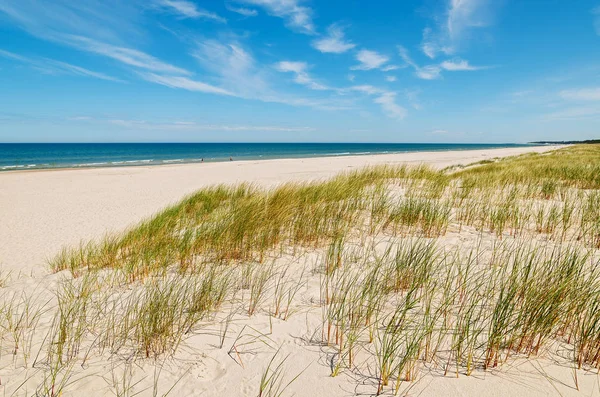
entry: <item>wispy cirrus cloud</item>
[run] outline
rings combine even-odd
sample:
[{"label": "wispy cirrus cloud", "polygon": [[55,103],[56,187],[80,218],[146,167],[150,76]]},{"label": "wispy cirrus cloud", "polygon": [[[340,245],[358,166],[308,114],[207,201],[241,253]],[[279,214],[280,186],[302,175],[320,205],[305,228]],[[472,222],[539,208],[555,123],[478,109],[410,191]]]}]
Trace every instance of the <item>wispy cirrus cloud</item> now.
[{"label": "wispy cirrus cloud", "polygon": [[13,60],[19,61],[22,62],[27,62],[31,61],[29,59],[25,57],[8,51],[2,50],[0,50],[0,56]]},{"label": "wispy cirrus cloud", "polygon": [[251,52],[239,42],[234,40],[224,41],[210,39],[198,41],[191,53],[203,70],[217,85],[231,92],[237,93],[241,97],[255,97],[272,92],[265,69],[255,60]]},{"label": "wispy cirrus cloud", "polygon": [[405,118],[407,114],[407,110],[396,102],[397,94],[393,92],[370,85],[357,85],[349,88],[349,90],[360,92],[373,97],[373,102],[379,105],[384,113],[389,117],[394,119],[401,120]]},{"label": "wispy cirrus cloud", "polygon": [[302,6],[303,0],[236,0],[238,3],[247,4],[263,8],[269,15],[275,16],[283,19],[286,21],[286,25],[292,30],[307,34],[315,34],[315,27],[312,18],[313,12],[311,8],[303,5]]},{"label": "wispy cirrus cloud", "polygon": [[595,87],[591,88],[574,89],[564,90],[559,93],[560,97],[566,100],[577,101],[600,101],[600,87]]},{"label": "wispy cirrus cloud", "polygon": [[258,12],[257,10],[243,7],[234,7],[228,4],[226,7],[229,11],[236,13],[245,17],[253,17],[258,16]]},{"label": "wispy cirrus cloud", "polygon": [[117,82],[123,82],[123,80],[107,75],[103,73],[97,72],[75,65],[60,61],[44,58],[45,62],[47,62],[53,66],[62,70],[70,73],[76,75],[91,77],[99,79]]},{"label": "wispy cirrus cloud", "polygon": [[9,59],[30,65],[34,68],[48,74],[66,74],[90,77],[103,80],[118,82],[123,82],[123,80],[98,72],[94,71],[72,64],[48,58],[31,58],[3,50],[0,50],[0,56]]},{"label": "wispy cirrus cloud", "polygon": [[221,131],[225,132],[246,131],[284,132],[305,132],[314,131],[315,129],[311,127],[295,127],[283,126],[261,125],[244,125],[234,124],[230,125],[224,124],[205,124],[192,121],[156,121],[129,119],[114,119],[100,120],[87,117],[85,121],[95,121],[106,122],[110,124],[133,129],[151,130],[192,131]]},{"label": "wispy cirrus cloud", "polygon": [[436,65],[430,65],[422,67],[417,64],[410,56],[407,49],[402,46],[398,46],[398,51],[400,56],[404,62],[415,70],[415,75],[421,79],[429,80],[433,80],[441,78],[441,68]]},{"label": "wispy cirrus cloud", "polygon": [[379,96],[374,99],[374,103],[380,104],[383,110],[389,117],[401,120],[404,119],[407,113],[406,109],[396,103],[396,93],[386,92]]},{"label": "wispy cirrus cloud", "polygon": [[469,37],[472,29],[488,27],[492,22],[495,9],[503,4],[503,0],[448,0],[447,5],[442,15],[436,17],[440,21],[435,29],[428,27],[423,30],[423,38],[421,46],[422,51],[430,58],[434,58],[440,53],[448,55],[455,53],[461,45],[461,43]]},{"label": "wispy cirrus cloud", "polygon": [[62,42],[78,49],[107,57],[120,62],[126,65],[155,72],[159,72],[172,74],[189,75],[192,73],[180,67],[172,65],[141,51],[130,48],[117,46],[94,40],[83,36],[67,35],[61,36]]},{"label": "wispy cirrus cloud", "polygon": [[304,62],[281,61],[275,65],[275,69],[281,72],[290,72],[295,75],[294,80],[297,83],[305,86],[313,90],[329,90],[330,88],[314,80],[308,73],[308,64]]},{"label": "wispy cirrus cloud", "polygon": [[600,86],[582,87],[575,87],[561,90],[557,92],[552,89],[556,84],[554,80],[543,79],[546,83],[550,80],[552,88],[543,87],[536,87],[536,89],[523,89],[510,93],[510,99],[505,102],[506,106],[502,107],[503,111],[511,110],[510,106],[517,106],[521,108],[525,106],[534,106],[542,109],[538,117],[543,121],[557,121],[600,119]]},{"label": "wispy cirrus cloud", "polygon": [[284,124],[259,125],[249,124],[224,124],[193,120],[163,119],[147,119],[121,118],[105,115],[80,115],[62,116],[56,115],[42,116],[35,114],[8,113],[0,112],[0,124],[12,124],[16,122],[20,123],[37,124],[41,122],[50,122],[54,124],[75,125],[86,125],[95,124],[105,128],[116,127],[121,130],[140,131],[166,131],[176,133],[235,132],[263,132],[300,133],[316,131],[316,128],[304,125]]},{"label": "wispy cirrus cloud", "polygon": [[146,81],[166,86],[172,88],[178,88],[186,90],[214,94],[230,96],[236,96],[235,94],[224,89],[207,83],[182,76],[162,75],[154,73],[140,72],[137,74]]},{"label": "wispy cirrus cloud", "polygon": [[155,5],[158,8],[176,15],[183,18],[206,19],[222,23],[227,23],[226,19],[217,14],[198,7],[194,2],[185,0],[156,0]]},{"label": "wispy cirrus cloud", "polygon": [[[239,42],[234,40],[228,41],[204,40],[197,43],[196,48],[192,53],[204,71],[214,85],[223,88],[233,95],[242,98],[258,100],[263,102],[280,103],[295,106],[311,107],[319,109],[330,110],[348,109],[353,106],[350,100],[343,98],[304,98],[282,92],[277,87],[273,74],[273,65],[262,65],[253,57],[252,53]],[[319,83],[308,74],[308,65],[302,62],[288,62],[284,61],[275,65],[275,69],[281,72],[289,72],[295,75],[294,80],[314,90],[323,91],[330,89]]]},{"label": "wispy cirrus cloud", "polygon": [[[25,30],[39,38],[70,47],[85,52],[105,57],[116,62],[130,72],[148,82],[182,90],[271,102],[282,103],[292,106],[305,106],[323,109],[338,109],[347,108],[348,104],[327,99],[307,99],[285,94],[271,88],[263,68],[258,66],[248,51],[236,43],[221,43],[209,40],[198,43],[191,54],[197,59],[204,72],[202,79],[195,77],[193,72],[153,56],[146,52],[133,48],[127,44],[118,44],[126,41],[125,34],[134,30],[122,26],[121,20],[114,19],[113,14],[128,14],[123,7],[116,11],[106,6],[104,1],[90,0],[86,2],[72,2],[68,0],[57,0],[42,7],[34,0],[23,0],[14,4],[0,2],[0,10],[18,23]],[[135,11],[140,11],[141,2],[133,1],[125,3],[128,8],[130,4]],[[186,12],[191,16],[196,15],[197,8],[183,9],[179,6],[179,11]],[[137,15],[132,10],[131,15]]]},{"label": "wispy cirrus cloud", "polygon": [[359,51],[356,55],[356,60],[359,61],[359,65],[351,67],[352,70],[365,70],[380,69],[389,61],[389,57],[386,56],[374,51],[364,49]]},{"label": "wispy cirrus cloud", "polygon": [[345,39],[343,28],[337,24],[332,24],[327,28],[328,35],[313,41],[311,46],[323,53],[333,53],[338,54],[346,52],[356,46],[354,43]]},{"label": "wispy cirrus cloud", "polygon": [[580,107],[572,107],[556,111],[546,114],[541,119],[547,121],[562,120],[589,119],[594,118],[600,118],[600,107],[586,106]]},{"label": "wispy cirrus cloud", "polygon": [[[189,66],[181,67],[171,60],[154,56],[148,46],[148,32],[143,30],[149,12],[169,13],[181,18],[207,19],[224,23],[223,17],[201,8],[202,3],[195,0],[134,0],[114,3],[102,0],[88,0],[84,2],[74,2],[70,0],[56,0],[46,3],[39,0],[21,0],[17,2],[0,1],[0,14],[4,14],[24,30],[38,38],[112,61],[128,72],[147,82],[175,89],[268,102],[330,110],[343,109],[356,109],[357,94],[348,96],[349,90],[329,87],[311,75],[309,65],[305,63],[279,63],[279,71],[292,73],[294,81],[312,90],[306,98],[285,92],[278,85],[283,79],[274,72],[272,61],[262,65],[253,56],[250,50],[239,42],[243,38],[226,39],[223,33],[218,40],[188,39],[184,44],[193,46],[188,52],[197,62],[196,67]],[[307,34],[317,34],[312,18],[313,11],[304,0],[229,0],[241,6],[232,12],[243,10],[239,15],[254,16],[259,10],[282,19],[291,30]],[[317,49],[333,53],[342,53],[354,48],[354,44],[344,38],[343,29],[334,23],[325,35],[314,41]],[[394,70],[397,66],[388,64],[388,58],[373,51],[363,50],[357,54],[361,70],[379,69]],[[390,117],[400,118],[403,109],[396,102],[396,93],[382,90],[370,98]],[[67,73],[110,79],[108,75],[56,60],[53,67]],[[142,43],[147,47],[141,47],[135,43]]]},{"label": "wispy cirrus cloud", "polygon": [[466,60],[458,58],[444,61],[439,64],[434,64],[423,66],[419,66],[410,56],[407,49],[402,46],[398,46],[399,55],[407,65],[413,68],[417,77],[427,80],[434,80],[442,77],[442,71],[456,72],[463,71],[473,71],[482,70],[488,68],[484,66],[473,66]]},{"label": "wispy cirrus cloud", "polygon": [[427,65],[429,66],[420,67],[415,70],[415,75],[421,79],[428,80],[435,80],[441,78],[441,68],[435,65]]},{"label": "wispy cirrus cloud", "polygon": [[18,1],[0,1],[0,14],[3,13],[9,17],[19,26],[29,33],[44,40],[53,41],[60,41],[61,36],[65,34],[79,35],[93,38],[97,40],[115,43],[120,43],[124,42],[123,38],[132,41],[142,38],[144,34],[138,23],[143,14],[138,1],[114,2],[99,0],[73,1],[67,0],[42,1],[38,0],[20,0]]},{"label": "wispy cirrus cloud", "polygon": [[400,66],[396,65],[389,65],[381,68],[381,71],[385,72],[397,70],[401,68]]},{"label": "wispy cirrus cloud", "polygon": [[12,3],[0,2],[0,11],[5,13],[27,32],[41,39],[112,59],[126,66],[153,72],[186,75],[190,76],[191,72],[159,59],[142,51],[132,48],[128,45],[114,44],[124,42],[125,38],[130,40],[141,35],[135,24],[140,12],[139,5],[136,1],[118,3],[118,7],[99,0],[88,0],[84,2],[79,2],[67,0],[57,0],[40,5],[39,1],[33,0],[22,0]]},{"label": "wispy cirrus cloud", "polygon": [[488,67],[475,66],[471,65],[468,61],[460,59],[454,59],[452,60],[443,61],[440,65],[441,68],[448,71],[475,71],[485,69]]},{"label": "wispy cirrus cloud", "polygon": [[596,34],[600,36],[600,6],[596,6],[592,11],[593,21],[594,27]]},{"label": "wispy cirrus cloud", "polygon": [[348,90],[360,92],[365,94],[372,95],[382,94],[386,92],[386,91],[377,87],[370,85],[357,85],[350,87]]}]

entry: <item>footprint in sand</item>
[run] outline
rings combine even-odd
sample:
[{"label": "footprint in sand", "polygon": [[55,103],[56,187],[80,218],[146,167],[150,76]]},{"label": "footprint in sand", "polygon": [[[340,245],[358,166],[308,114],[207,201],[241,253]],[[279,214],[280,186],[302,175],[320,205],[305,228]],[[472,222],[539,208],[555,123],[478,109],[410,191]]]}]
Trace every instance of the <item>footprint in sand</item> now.
[{"label": "footprint in sand", "polygon": [[206,360],[196,363],[192,370],[192,374],[199,380],[203,382],[211,382],[219,379],[223,377],[227,372],[225,366],[218,362],[213,360]]}]

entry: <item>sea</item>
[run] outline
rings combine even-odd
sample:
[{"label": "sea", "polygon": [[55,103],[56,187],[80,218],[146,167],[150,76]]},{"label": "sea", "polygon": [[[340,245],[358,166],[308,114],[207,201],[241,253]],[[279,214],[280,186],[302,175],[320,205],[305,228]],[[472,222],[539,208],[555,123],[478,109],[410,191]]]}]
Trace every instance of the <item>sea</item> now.
[{"label": "sea", "polygon": [[0,143],[0,171],[66,168],[83,168],[157,165],[187,163],[296,158],[404,153],[412,152],[431,151],[470,150],[497,148],[524,147],[528,144],[450,144],[428,143]]}]

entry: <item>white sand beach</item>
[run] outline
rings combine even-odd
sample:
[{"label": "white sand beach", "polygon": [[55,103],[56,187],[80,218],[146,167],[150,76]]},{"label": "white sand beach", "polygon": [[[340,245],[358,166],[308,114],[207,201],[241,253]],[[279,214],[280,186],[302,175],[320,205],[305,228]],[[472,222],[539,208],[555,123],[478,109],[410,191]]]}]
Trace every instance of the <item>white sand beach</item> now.
[{"label": "white sand beach", "polygon": [[63,247],[103,236],[107,232],[121,230],[151,215],[200,188],[217,184],[254,183],[266,186],[273,186],[283,182],[322,179],[341,172],[371,165],[426,164],[439,168],[462,164],[464,165],[492,158],[512,156],[530,152],[547,152],[560,146],[533,147],[437,152],[423,152],[387,155],[374,155],[252,161],[242,161],[196,164],[104,168],[77,170],[16,171],[0,173],[0,217],[3,226],[0,230],[0,263],[5,270],[15,273],[46,272],[45,261]]},{"label": "white sand beach", "polygon": [[[324,158],[270,160],[141,167],[13,172],[0,173],[0,261],[3,276],[10,273],[5,289],[18,294],[23,291],[34,293],[37,301],[51,300],[61,278],[72,278],[68,270],[52,274],[45,260],[57,254],[62,247],[100,238],[107,233],[123,230],[203,187],[218,184],[250,183],[270,187],[289,181],[303,181],[327,178],[341,172],[371,165],[427,164],[439,168],[532,152],[540,153],[555,150],[558,146],[521,148]],[[320,276],[312,270],[319,258],[318,252],[309,252],[297,259],[283,255],[274,266],[293,260],[295,265],[288,276],[307,279],[298,291],[299,306],[288,319],[276,318],[263,311],[251,316],[233,311],[234,305],[229,303],[215,318],[190,334],[172,356],[159,360],[135,360],[125,357],[91,353],[84,364],[76,364],[70,371],[63,396],[90,396],[133,395],[134,390],[144,396],[171,394],[177,396],[257,396],[261,377],[273,355],[285,360],[284,384],[299,375],[283,395],[330,397],[374,395],[377,388],[374,368],[360,356],[356,358],[358,371],[344,371],[336,377],[331,376],[336,351],[314,340],[321,318]],[[596,372],[573,369],[564,352],[565,359],[516,356],[507,364],[496,369],[465,375],[461,369],[442,371],[443,364],[419,367],[416,381],[403,383],[398,395],[423,396],[600,396],[600,379]],[[0,357],[0,389],[9,395],[21,384],[29,385],[18,390],[15,395],[34,395],[36,384],[47,381],[39,370],[43,365],[33,365],[35,351],[29,358],[20,353]],[[451,227],[439,241],[448,251],[492,245],[494,240],[491,236],[482,236],[472,228],[461,230]],[[43,313],[35,324],[41,329],[50,328],[53,317]],[[44,335],[35,335],[23,348],[41,346]],[[392,389],[386,388],[382,395],[393,395]],[[228,324],[223,340],[223,324]]]}]

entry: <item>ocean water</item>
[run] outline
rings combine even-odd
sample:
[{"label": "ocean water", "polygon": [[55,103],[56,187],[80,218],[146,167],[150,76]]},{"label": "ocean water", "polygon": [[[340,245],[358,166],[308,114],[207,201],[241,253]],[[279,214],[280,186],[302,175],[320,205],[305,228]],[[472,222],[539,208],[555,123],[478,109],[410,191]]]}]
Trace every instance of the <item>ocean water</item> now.
[{"label": "ocean water", "polygon": [[0,171],[32,169],[132,166],[188,163],[205,161],[210,162],[237,160],[247,160],[355,155],[380,154],[427,151],[472,150],[479,149],[528,146],[519,144],[429,144],[407,143],[92,143],[4,144],[0,143]]}]

